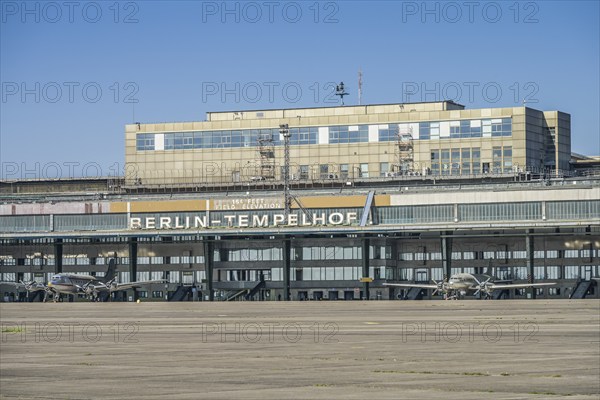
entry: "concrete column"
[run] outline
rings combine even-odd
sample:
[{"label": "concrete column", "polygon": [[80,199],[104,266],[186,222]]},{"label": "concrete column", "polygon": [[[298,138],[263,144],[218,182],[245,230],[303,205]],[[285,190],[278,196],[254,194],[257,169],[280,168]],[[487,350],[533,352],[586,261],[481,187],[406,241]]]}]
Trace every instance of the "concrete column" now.
[{"label": "concrete column", "polygon": [[441,245],[442,261],[442,265],[444,273],[444,280],[448,280],[451,276],[452,254],[452,232],[446,231],[447,232],[442,232]]},{"label": "concrete column", "polygon": [[[369,238],[365,237],[362,241],[362,265],[363,273],[362,272],[363,279],[369,277],[370,247],[370,242]],[[366,300],[370,299],[370,282],[363,282],[363,295]]]},{"label": "concrete column", "polygon": [[[526,238],[527,269],[528,273],[529,283],[534,283],[534,243],[533,230],[528,228]],[[531,295],[531,299],[536,299],[536,289],[533,287],[527,289]]]},{"label": "concrete column", "polygon": [[55,269],[55,273],[62,273],[63,271],[63,261],[62,263],[63,255],[63,241],[61,238],[57,238],[54,242],[54,247]]},{"label": "concrete column", "polygon": [[206,289],[208,292],[208,301],[214,301],[213,279],[214,245],[210,238],[207,241],[206,238],[203,242],[204,254],[205,263],[206,285]]},{"label": "concrete column", "polygon": [[291,240],[288,238],[284,238],[282,245],[283,253],[283,301],[290,301],[291,297],[290,294],[291,282],[291,276],[290,278],[291,270]]},{"label": "concrete column", "polygon": [[[130,281],[133,282],[137,280],[137,265],[138,245],[137,238],[133,237],[129,239],[129,269]],[[133,287],[133,301],[138,301],[138,296],[137,289]]]}]

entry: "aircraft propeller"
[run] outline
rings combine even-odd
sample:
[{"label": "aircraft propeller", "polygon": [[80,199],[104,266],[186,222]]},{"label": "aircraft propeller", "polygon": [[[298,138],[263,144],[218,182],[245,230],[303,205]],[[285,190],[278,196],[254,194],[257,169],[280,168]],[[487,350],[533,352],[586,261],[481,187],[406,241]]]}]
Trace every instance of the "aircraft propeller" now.
[{"label": "aircraft propeller", "polygon": [[26,282],[23,281],[23,280],[19,280],[20,284],[29,292],[34,291],[39,291],[43,290],[47,291],[49,289],[43,284],[33,280]]},{"label": "aircraft propeller", "polygon": [[90,300],[94,300],[97,298],[98,294],[98,290],[97,290],[95,285],[90,281],[83,285],[82,287],[78,287],[81,292],[83,292],[86,297]]},{"label": "aircraft propeller", "polygon": [[446,290],[446,282],[444,281],[436,282],[438,281],[433,280],[434,284],[438,287],[433,291],[432,295],[435,295],[439,292],[445,292]]},{"label": "aircraft propeller", "polygon": [[478,288],[474,294],[476,296],[481,295],[479,294],[483,292],[487,298],[491,293],[488,283],[491,279],[491,277],[482,282],[481,282],[476,278],[474,277],[475,280],[478,286]]}]

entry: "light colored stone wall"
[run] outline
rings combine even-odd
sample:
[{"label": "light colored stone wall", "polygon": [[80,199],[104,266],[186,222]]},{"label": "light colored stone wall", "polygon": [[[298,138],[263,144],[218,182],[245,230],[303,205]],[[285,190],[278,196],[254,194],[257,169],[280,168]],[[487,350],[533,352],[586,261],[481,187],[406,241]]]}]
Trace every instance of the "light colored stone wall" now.
[{"label": "light colored stone wall", "polygon": [[[129,184],[139,178],[144,185],[158,185],[216,183],[232,183],[238,172],[242,183],[259,174],[257,147],[176,150],[160,151],[136,151],[136,134],[143,133],[179,132],[189,131],[276,128],[285,122],[291,127],[376,124],[512,117],[512,137],[451,138],[435,140],[413,140],[414,170],[418,172],[430,166],[431,150],[470,148],[479,147],[481,152],[481,163],[492,163],[492,149],[496,146],[512,146],[513,151],[512,160],[513,166],[523,169],[527,166],[539,166],[541,154],[545,153],[544,140],[544,127],[550,124],[557,127],[557,165],[567,170],[570,157],[570,115],[558,112],[543,112],[524,107],[490,108],[467,110],[451,102],[336,107],[322,108],[208,113],[208,121],[126,125],[126,179]],[[349,177],[357,177],[359,164],[369,163],[369,177],[380,177],[380,163],[396,164],[395,142],[363,142],[358,143],[298,145],[291,146],[292,175],[299,176],[298,165],[309,165],[311,172],[308,179],[319,179],[319,164],[329,164],[331,174],[340,175],[339,164],[349,164]],[[283,163],[283,146],[276,146],[275,151],[276,179],[281,179],[281,167]],[[256,118],[256,113],[263,113],[261,118]]]}]

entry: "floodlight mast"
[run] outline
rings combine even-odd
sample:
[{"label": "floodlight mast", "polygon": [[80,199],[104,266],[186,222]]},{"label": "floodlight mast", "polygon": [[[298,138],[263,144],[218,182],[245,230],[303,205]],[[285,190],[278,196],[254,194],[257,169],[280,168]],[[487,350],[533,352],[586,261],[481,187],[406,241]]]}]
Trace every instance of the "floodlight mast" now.
[{"label": "floodlight mast", "polygon": [[283,136],[284,140],[284,172],[283,176],[284,180],[284,213],[286,222],[291,211],[290,181],[290,177],[289,173],[290,167],[290,139],[291,135],[289,129],[289,124],[280,124],[280,128],[279,133]]}]

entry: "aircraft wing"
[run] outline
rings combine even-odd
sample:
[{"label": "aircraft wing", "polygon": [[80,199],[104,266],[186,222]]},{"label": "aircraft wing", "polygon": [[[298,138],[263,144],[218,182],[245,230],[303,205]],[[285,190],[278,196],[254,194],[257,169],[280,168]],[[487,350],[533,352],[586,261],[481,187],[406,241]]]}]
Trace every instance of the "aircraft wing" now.
[{"label": "aircraft wing", "polygon": [[112,286],[111,289],[113,291],[128,290],[126,289],[138,288],[146,285],[160,283],[164,283],[168,281],[166,280],[152,280],[148,281],[141,281],[126,283],[120,283],[115,286]]},{"label": "aircraft wing", "polygon": [[383,283],[383,285],[388,286],[407,287],[411,288],[413,287],[427,289],[438,289],[438,286],[433,284],[410,284],[390,283]]},{"label": "aircraft wing", "polygon": [[18,287],[21,286],[26,286],[22,283],[18,282],[0,281],[0,284],[10,285]]},{"label": "aircraft wing", "polygon": [[499,284],[501,285],[494,284],[488,285],[489,289],[494,290],[499,289],[497,290],[504,289],[510,289],[534,287],[548,286],[555,285],[556,281],[551,283],[538,283],[516,284]]},{"label": "aircraft wing", "polygon": [[0,281],[0,284],[3,284],[15,286],[15,287],[19,288],[21,287],[30,292],[38,291],[47,290],[48,287],[45,284],[32,281],[33,282],[18,282]]}]

